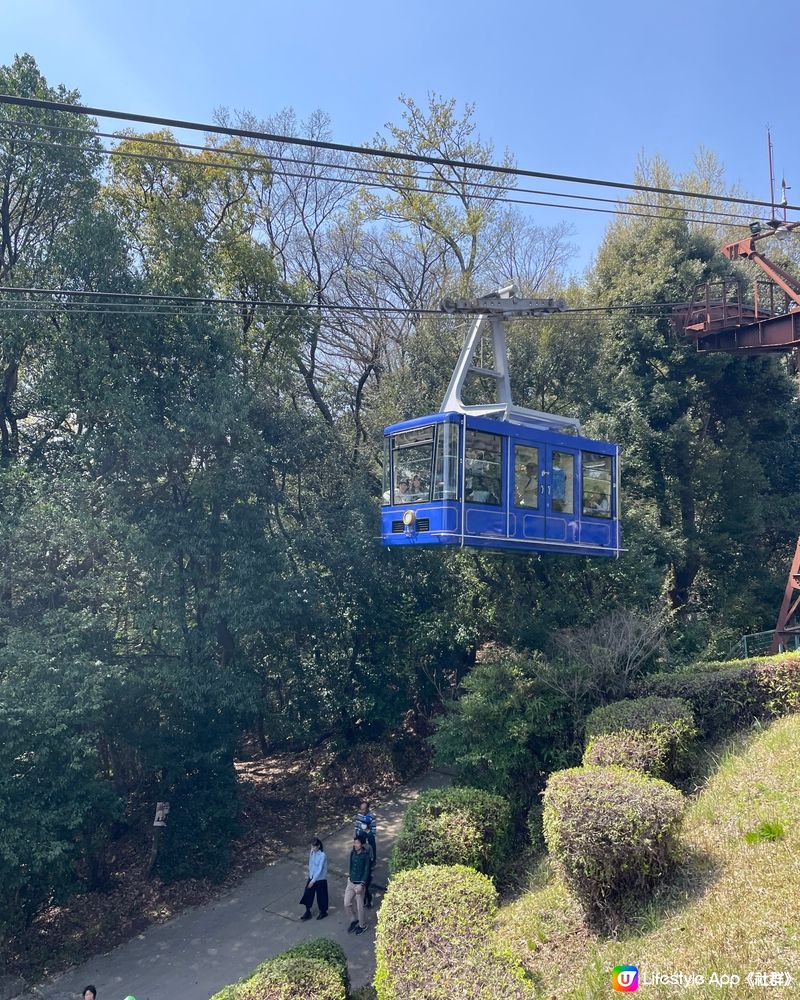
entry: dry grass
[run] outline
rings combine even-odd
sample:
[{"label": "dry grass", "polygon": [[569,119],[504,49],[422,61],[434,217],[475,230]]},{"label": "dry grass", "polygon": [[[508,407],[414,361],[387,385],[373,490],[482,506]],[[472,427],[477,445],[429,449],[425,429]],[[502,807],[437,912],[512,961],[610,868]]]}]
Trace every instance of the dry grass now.
[{"label": "dry grass", "polygon": [[[586,931],[580,913],[558,880],[536,873],[539,884],[501,913],[500,930],[504,943],[515,950],[536,979],[545,997],[588,998],[611,996],[610,971],[615,965],[637,965],[640,970],[640,996],[663,997],[787,997],[800,995],[800,768],[800,715],[794,715],[739,737],[726,747],[706,783],[691,800],[682,837],[686,857],[679,874],[652,899],[644,901],[633,925],[608,939]],[[644,972],[703,974],[705,986],[643,986]],[[750,972],[789,972],[796,982],[790,987],[748,987],[745,977]],[[742,984],[732,988],[707,984],[712,972],[740,975]]]}]

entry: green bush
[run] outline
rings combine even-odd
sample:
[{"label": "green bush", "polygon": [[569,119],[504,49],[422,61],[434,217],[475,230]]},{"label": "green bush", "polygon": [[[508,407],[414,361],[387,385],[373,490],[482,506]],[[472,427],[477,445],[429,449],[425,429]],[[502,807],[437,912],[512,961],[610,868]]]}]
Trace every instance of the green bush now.
[{"label": "green bush", "polygon": [[[686,774],[692,759],[697,732],[690,703],[681,699],[652,697],[614,702],[596,709],[587,717],[585,730],[588,745],[600,737],[623,733],[640,735],[645,742],[649,743],[653,754],[652,773],[671,780]],[[648,752],[642,743],[636,748],[631,742],[627,748],[633,760],[640,760]],[[611,750],[607,743],[604,753],[611,757]],[[625,759],[608,763],[625,764]],[[651,770],[637,766],[637,770]],[[623,750],[620,743],[616,749]]]},{"label": "green bush", "polygon": [[665,778],[668,773],[668,744],[656,734],[636,731],[624,731],[603,734],[590,740],[584,753],[583,764],[587,766],[620,766],[659,778]]},{"label": "green bush", "polygon": [[796,652],[777,656],[720,663],[699,663],[684,671],[653,674],[641,679],[636,692],[646,695],[681,698],[691,703],[698,726],[705,737],[714,739],[757,719],[771,718],[800,709],[800,657]]},{"label": "green bush", "polygon": [[452,787],[425,791],[407,808],[391,859],[390,868],[392,873],[429,864],[447,865],[456,864],[466,865],[500,880],[508,865],[512,836],[512,818],[510,804],[498,795],[472,788]]},{"label": "green bush", "polygon": [[565,883],[579,901],[591,923],[609,927],[621,918],[634,898],[652,887],[674,860],[677,836],[684,805],[682,794],[665,782],[619,767],[583,767],[559,772],[551,776],[544,795],[544,832],[549,852]]},{"label": "green bush", "polygon": [[754,686],[758,694],[757,700],[761,718],[772,718],[800,710],[800,657],[795,653],[755,661],[751,666]]},{"label": "green bush", "polygon": [[447,707],[446,714],[437,721],[432,739],[437,763],[453,768],[460,783],[501,794],[522,808],[529,806],[551,771],[577,761],[573,746],[574,721],[568,700],[545,685],[540,678],[542,660],[538,657],[506,656],[475,664],[463,682],[461,697]]},{"label": "green bush", "polygon": [[500,997],[504,1000],[522,1000],[535,994],[517,963],[493,943],[493,930],[497,907],[497,894],[489,878],[469,868],[459,865],[450,867],[426,866],[402,872],[391,880],[378,916],[376,946],[376,988],[378,1000],[471,1000]]},{"label": "green bush", "polygon": [[702,670],[693,672],[655,673],[643,679],[637,687],[637,692],[643,695],[682,699],[690,704],[699,729],[704,738],[713,740],[754,719],[758,715],[747,669],[729,668],[722,670]]},{"label": "green bush", "polygon": [[526,826],[531,847],[536,851],[541,851],[545,848],[545,844],[543,832],[543,806],[540,798],[532,806],[528,812],[526,819]]},{"label": "green bush", "polygon": [[299,997],[312,997],[316,1000],[347,1000],[350,987],[346,956],[342,948],[333,941],[326,939],[314,939],[298,945],[267,960],[236,984],[226,987],[214,996],[211,1000],[295,1000]]},{"label": "green bush", "polygon": [[[81,725],[54,713],[47,725],[46,714],[27,697],[19,696],[20,705],[11,706],[11,684],[2,689],[3,665],[0,657],[0,862],[0,956],[5,953],[7,940],[28,926],[41,906],[61,900],[83,889],[97,889],[97,885],[82,883],[80,871],[88,869],[96,843],[102,844],[113,822],[121,816],[123,802],[115,795],[110,782],[102,779],[94,741],[80,730]],[[0,957],[0,978],[4,963]]]}]

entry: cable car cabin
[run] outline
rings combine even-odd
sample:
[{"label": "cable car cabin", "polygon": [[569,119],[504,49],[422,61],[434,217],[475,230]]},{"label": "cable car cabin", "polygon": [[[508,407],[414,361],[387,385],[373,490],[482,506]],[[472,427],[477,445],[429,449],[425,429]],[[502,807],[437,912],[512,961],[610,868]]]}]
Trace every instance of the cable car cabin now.
[{"label": "cable car cabin", "polygon": [[509,550],[566,553],[589,556],[618,556],[621,550],[619,511],[619,447],[614,444],[495,419],[455,412],[444,412],[392,425],[385,430],[382,523],[382,541],[387,546],[450,545]]}]

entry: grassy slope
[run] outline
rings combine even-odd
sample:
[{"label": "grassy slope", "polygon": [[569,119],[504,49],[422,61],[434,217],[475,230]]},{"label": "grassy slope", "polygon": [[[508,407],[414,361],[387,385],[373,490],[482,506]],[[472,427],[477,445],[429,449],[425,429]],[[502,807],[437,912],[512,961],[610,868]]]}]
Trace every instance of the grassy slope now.
[{"label": "grassy slope", "polygon": [[[503,943],[518,953],[547,996],[578,999],[620,995],[611,990],[610,971],[615,965],[630,964],[664,973],[738,973],[743,979],[738,987],[641,986],[636,996],[709,998],[726,997],[800,997],[800,721],[800,714],[781,719],[764,729],[738,736],[726,749],[702,791],[691,800],[682,835],[686,858],[679,874],[652,899],[645,902],[634,924],[614,938],[603,938],[585,931],[578,911],[559,882],[542,869],[535,876],[530,892],[502,910],[499,927]],[[749,972],[790,972],[796,981],[790,988],[749,988],[744,977]],[[785,833],[781,839],[748,843],[744,836],[764,822],[780,823]]]}]

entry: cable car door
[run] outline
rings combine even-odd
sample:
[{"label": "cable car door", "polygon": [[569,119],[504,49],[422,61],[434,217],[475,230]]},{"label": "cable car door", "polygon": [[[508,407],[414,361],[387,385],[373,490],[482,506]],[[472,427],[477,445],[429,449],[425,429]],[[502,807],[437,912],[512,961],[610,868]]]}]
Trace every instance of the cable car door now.
[{"label": "cable car door", "polygon": [[567,449],[547,446],[544,475],[545,485],[545,539],[575,544],[580,543],[577,499],[578,469],[578,452]]}]

